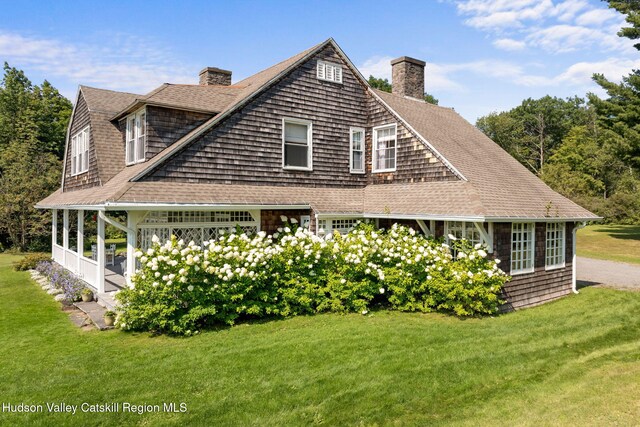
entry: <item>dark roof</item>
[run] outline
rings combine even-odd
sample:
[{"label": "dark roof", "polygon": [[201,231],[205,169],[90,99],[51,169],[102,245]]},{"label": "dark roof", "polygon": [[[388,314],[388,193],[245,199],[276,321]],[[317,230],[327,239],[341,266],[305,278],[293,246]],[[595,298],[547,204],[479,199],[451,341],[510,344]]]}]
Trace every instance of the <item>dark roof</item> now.
[{"label": "dark roof", "polygon": [[125,167],[125,154],[120,131],[110,120],[112,115],[126,106],[138,95],[134,94],[94,88],[81,85],[80,90],[88,107],[95,150],[99,177],[103,183],[109,180]]},{"label": "dark roof", "polygon": [[377,90],[372,91],[379,97],[450,163],[454,166],[471,185],[482,207],[483,217],[536,217],[540,218],[549,216],[588,218],[598,218],[595,215],[554,191],[488,137],[450,108],[439,107],[422,101],[404,97]]},{"label": "dark roof", "polygon": [[[231,86],[163,85],[144,96],[87,88],[91,104],[122,113],[141,102],[214,112],[218,113],[147,162],[124,168],[124,153],[118,153],[111,146],[111,152],[121,156],[113,161],[121,170],[101,187],[69,192],[57,191],[39,203],[39,207],[122,204],[177,204],[308,205],[320,213],[343,213],[382,216],[400,215],[451,218],[506,219],[529,218],[598,219],[595,215],[552,190],[485,135],[451,109],[368,88],[371,94],[411,129],[460,180],[454,181],[372,185],[357,189],[292,187],[252,185],[203,184],[168,182],[137,182],[193,140],[271,86],[299,64],[328,44],[332,44],[359,77],[366,82],[333,40],[330,39]],[[120,135],[105,135],[105,141],[120,141]],[[99,120],[107,123],[104,115]]]}]

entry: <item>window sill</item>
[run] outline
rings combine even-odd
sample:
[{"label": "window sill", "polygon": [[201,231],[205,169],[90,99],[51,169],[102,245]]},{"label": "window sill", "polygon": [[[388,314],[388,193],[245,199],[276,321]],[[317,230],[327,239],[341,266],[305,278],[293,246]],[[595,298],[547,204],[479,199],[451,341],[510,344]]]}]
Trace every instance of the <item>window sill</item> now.
[{"label": "window sill", "polygon": [[390,169],[386,169],[372,170],[372,173],[381,173],[396,172],[396,168],[392,168]]},{"label": "window sill", "polygon": [[69,177],[76,177],[84,174],[88,172],[88,168],[87,170],[77,173],[73,174],[70,174]]},{"label": "window sill", "polygon": [[512,276],[528,274],[534,273],[535,271],[534,267],[529,269],[523,270],[511,271],[510,274]]},{"label": "window sill", "polygon": [[146,161],[147,160],[143,158],[143,159],[133,162],[128,162],[127,161],[126,166],[131,166],[137,164],[142,163]]},{"label": "window sill", "polygon": [[365,171],[363,170],[350,170],[350,173],[353,174],[357,174],[364,175],[365,173]]},{"label": "window sill", "polygon": [[545,271],[548,271],[561,269],[566,267],[566,263],[562,263],[564,264],[552,265],[549,266],[545,265]]},{"label": "window sill", "polygon": [[300,167],[290,166],[285,166],[284,165],[283,170],[288,171],[304,171],[309,172],[314,170],[311,168]]}]

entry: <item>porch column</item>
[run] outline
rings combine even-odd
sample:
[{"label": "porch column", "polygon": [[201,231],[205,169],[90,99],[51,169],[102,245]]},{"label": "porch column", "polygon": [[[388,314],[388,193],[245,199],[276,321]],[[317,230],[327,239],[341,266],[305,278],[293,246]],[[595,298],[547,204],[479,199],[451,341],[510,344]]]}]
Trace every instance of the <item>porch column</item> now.
[{"label": "porch column", "polygon": [[57,243],[57,230],[58,226],[57,219],[57,209],[53,209],[52,212],[52,228],[51,226],[52,234],[52,258],[56,259],[54,257],[55,251],[55,246]]},{"label": "porch column", "polygon": [[81,265],[82,263],[81,258],[83,257],[84,247],[83,237],[84,235],[84,210],[78,210],[77,213],[77,255],[78,253],[77,260],[77,271],[81,277],[83,277],[81,269]]},{"label": "porch column", "polygon": [[127,214],[127,265],[126,277],[127,284],[130,284],[130,278],[135,272],[135,266],[136,262],[134,254],[137,243],[137,225],[145,214],[147,212],[133,211],[128,211]]},{"label": "porch column", "polygon": [[105,221],[98,211],[97,220],[97,265],[96,286],[99,293],[105,293],[105,281],[104,283],[105,276],[104,272],[105,268]]},{"label": "porch column", "polygon": [[66,267],[67,252],[69,248],[69,213],[68,209],[64,209],[63,212],[63,249],[64,247],[62,264]]}]

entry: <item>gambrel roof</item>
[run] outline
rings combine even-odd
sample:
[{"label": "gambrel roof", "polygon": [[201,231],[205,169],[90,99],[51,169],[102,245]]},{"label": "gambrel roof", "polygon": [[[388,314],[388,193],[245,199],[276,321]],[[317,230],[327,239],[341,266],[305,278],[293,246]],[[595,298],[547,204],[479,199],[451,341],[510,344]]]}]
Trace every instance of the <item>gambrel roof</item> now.
[{"label": "gambrel roof", "polygon": [[[99,157],[121,156],[114,167],[103,165],[107,178],[100,187],[71,191],[58,190],[37,205],[42,208],[87,206],[126,209],[135,206],[195,206],[202,205],[225,206],[233,205],[254,206],[309,206],[318,213],[441,219],[467,218],[477,220],[498,220],[554,218],[572,220],[590,220],[598,217],[552,190],[496,144],[451,109],[428,104],[422,101],[372,89],[335,42],[330,39],[231,86],[163,85],[146,95],[123,94],[84,87],[80,88],[97,115],[95,125],[103,137]],[[144,181],[145,177],[178,154],[204,133],[220,124],[328,45],[334,47],[372,98],[407,127],[458,179],[453,181],[416,182],[399,184],[372,184],[359,188],[335,188],[319,187]],[[154,105],[186,110],[211,113],[212,117],[146,162],[124,167],[124,150],[121,136],[111,122],[143,105]]]}]

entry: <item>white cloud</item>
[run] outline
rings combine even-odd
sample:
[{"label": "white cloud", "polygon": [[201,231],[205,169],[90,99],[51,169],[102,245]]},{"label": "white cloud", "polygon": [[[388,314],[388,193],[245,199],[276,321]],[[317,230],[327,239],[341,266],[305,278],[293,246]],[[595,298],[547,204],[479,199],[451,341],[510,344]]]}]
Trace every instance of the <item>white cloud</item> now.
[{"label": "white cloud", "polygon": [[391,66],[390,62],[393,58],[389,56],[376,56],[366,60],[362,65],[357,67],[361,73],[365,78],[369,78],[371,75],[377,78],[381,78],[391,80]]},{"label": "white cloud", "polygon": [[0,57],[21,68],[31,68],[49,76],[61,77],[76,84],[96,85],[104,88],[142,93],[147,92],[165,82],[180,83],[195,83],[197,79],[195,73],[191,74],[184,67],[176,66],[169,53],[155,46],[148,40],[141,40],[121,35],[112,35],[110,47],[106,48],[84,43],[72,44],[54,39],[47,39],[0,31]]},{"label": "white cloud", "polygon": [[597,49],[608,52],[614,50],[625,55],[635,53],[629,40],[619,38],[616,33],[624,22],[624,16],[602,5],[581,0],[569,0],[553,3],[549,0],[517,0],[513,1],[503,0],[459,0],[456,5],[459,14],[466,16],[465,24],[493,35],[500,35],[492,42],[495,47],[505,50],[520,50],[527,46],[535,47],[553,53],[562,53],[580,50],[588,51]]},{"label": "white cloud", "polygon": [[614,11],[610,9],[592,9],[582,14],[576,18],[575,22],[576,24],[586,26],[593,25],[597,26],[601,25],[607,21],[615,19],[618,20],[619,14]]},{"label": "white cloud", "polygon": [[615,33],[606,33],[601,30],[580,26],[561,24],[533,31],[525,38],[529,45],[536,46],[553,53],[557,53],[570,52],[582,49],[589,49],[598,48],[604,51],[616,51],[622,54],[630,54],[634,53],[633,43],[627,39],[618,37]]},{"label": "white cloud", "polygon": [[508,38],[501,38],[493,41],[493,45],[497,48],[508,51],[517,51],[522,50],[526,47],[526,43],[523,41],[516,40]]}]

